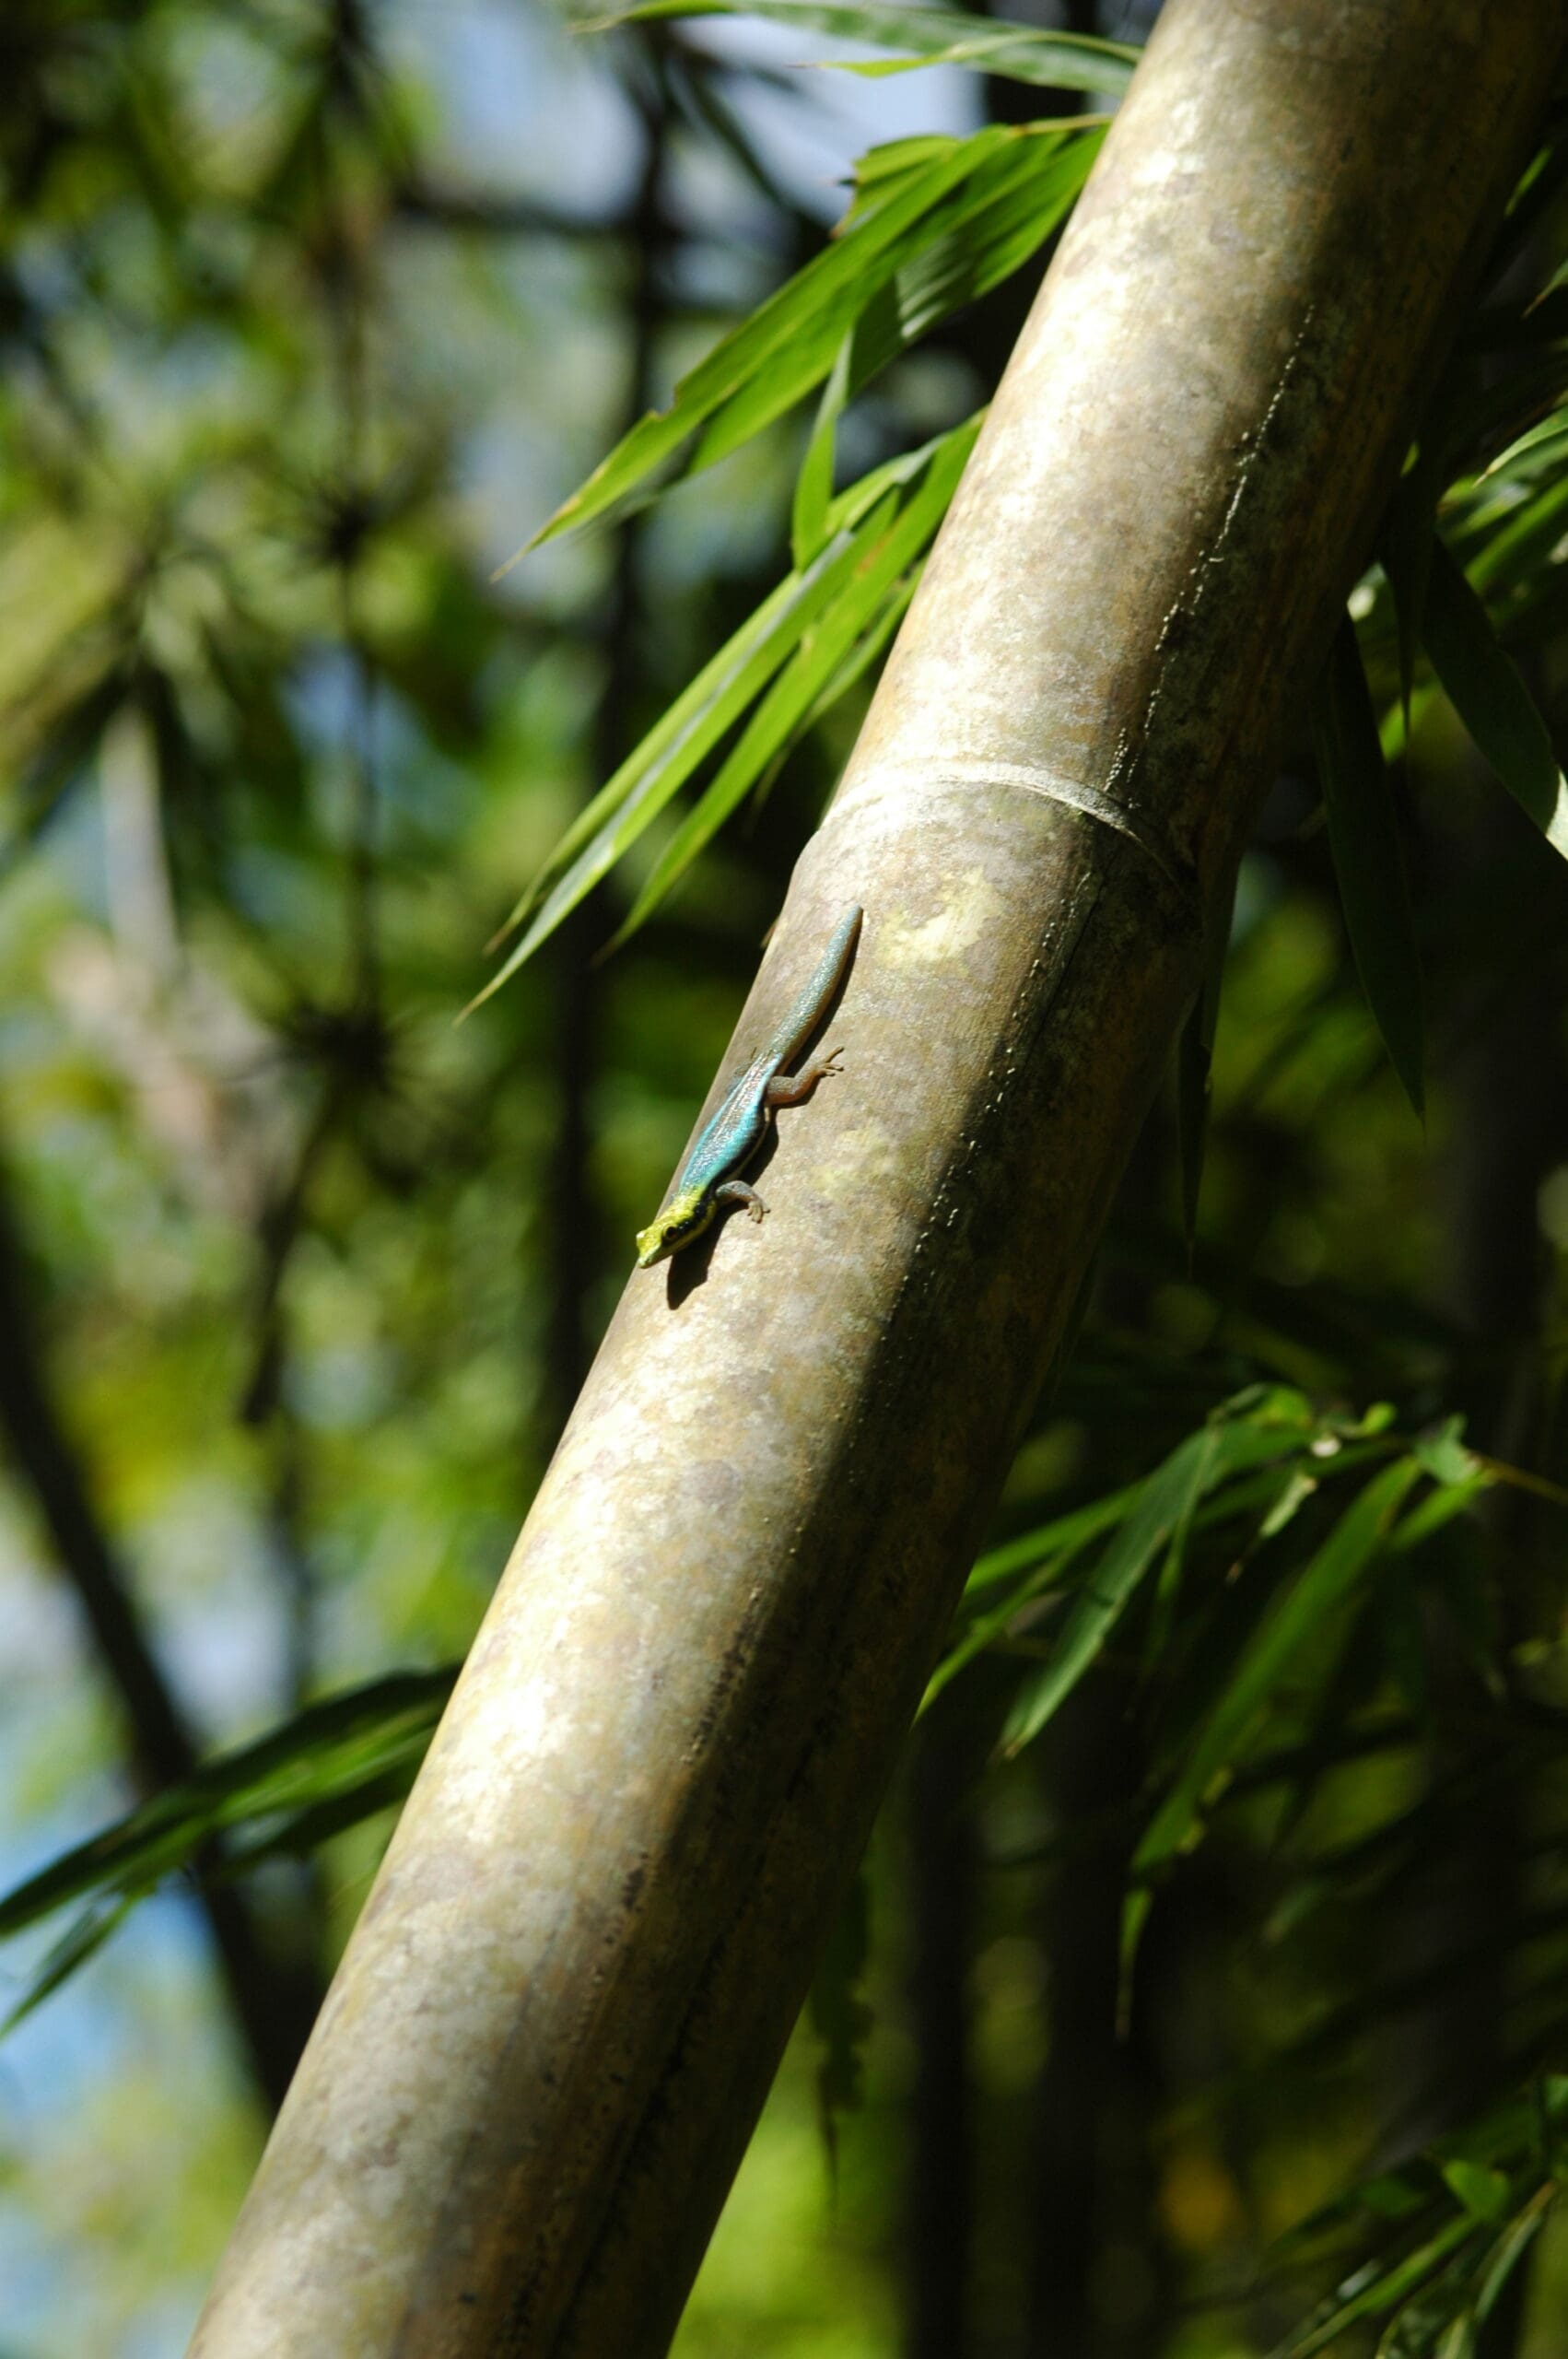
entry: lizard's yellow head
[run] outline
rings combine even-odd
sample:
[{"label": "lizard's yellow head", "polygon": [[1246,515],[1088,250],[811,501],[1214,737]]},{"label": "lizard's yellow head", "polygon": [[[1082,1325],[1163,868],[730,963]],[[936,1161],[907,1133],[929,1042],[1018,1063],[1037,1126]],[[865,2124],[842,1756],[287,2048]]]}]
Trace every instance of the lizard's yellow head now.
[{"label": "lizard's yellow head", "polygon": [[718,1209],[711,1198],[705,1200],[701,1190],[686,1190],[676,1196],[658,1217],[638,1236],[638,1267],[646,1269],[667,1258],[709,1228]]}]

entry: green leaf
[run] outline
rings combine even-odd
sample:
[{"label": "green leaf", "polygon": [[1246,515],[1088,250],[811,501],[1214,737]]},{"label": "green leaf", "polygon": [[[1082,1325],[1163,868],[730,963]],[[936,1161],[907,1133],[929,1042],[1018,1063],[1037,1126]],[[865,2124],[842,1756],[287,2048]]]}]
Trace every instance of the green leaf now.
[{"label": "green leaf", "polygon": [[[678,384],[670,409],[643,417],[527,546],[604,516],[673,479],[713,464],[785,412],[828,375],[847,336],[896,280],[877,342],[879,366],[948,313],[1010,274],[1060,224],[1088,170],[1101,134],[1065,123],[990,127],[965,137],[918,143],[920,151],[863,183],[834,241],[717,344]],[[852,371],[851,392],[866,381],[873,366],[868,348]]]},{"label": "green leaf", "polygon": [[1513,2189],[1507,2173],[1457,2157],[1442,2165],[1442,2177],[1457,2201],[1475,2217],[1494,2225],[1507,2215]]},{"label": "green leaf", "polygon": [[921,1704],[922,1713],[971,1661],[1000,1640],[1023,1608],[1062,1581],[1086,1546],[1121,1521],[1144,1487],[1135,1483],[989,1554],[977,1562],[965,1591],[965,1602],[1008,1579],[1014,1582],[1004,1600],[977,1615],[932,1674]]},{"label": "green leaf", "polygon": [[1168,1547],[1192,1517],[1199,1500],[1223,1476],[1281,1453],[1293,1445],[1274,1413],[1275,1395],[1269,1394],[1256,1415],[1235,1415],[1226,1408],[1181,1443],[1141,1486],[1126,1517],[1074,1604],[1059,1640],[1047,1661],[1020,1689],[1004,1725],[998,1750],[1004,1755],[1013,1755],[1038,1734],[1096,1659],[1156,1555]]},{"label": "green leaf", "polygon": [[843,674],[856,643],[889,596],[899,601],[900,580],[930,544],[945,513],[978,430],[978,418],[944,439],[918,490],[878,535],[863,534],[859,561],[830,605],[808,627],[793,657],[758,708],[736,746],[661,854],[615,940],[620,943],[644,922],[768,768],[795,744],[822,706],[826,688]]},{"label": "green leaf", "polygon": [[[1203,1800],[1243,1744],[1258,1712],[1299,1652],[1338,1608],[1382,1546],[1399,1505],[1421,1472],[1414,1459],[1402,1457],[1367,1483],[1294,1583],[1274,1601],[1245,1649],[1235,1672],[1133,1855],[1132,1874],[1146,1878],[1164,1865],[1199,1832]],[[1146,1890],[1130,1896],[1124,1924],[1124,1976],[1128,1971],[1150,1898]]]},{"label": "green leaf", "polygon": [[718,15],[757,17],[801,29],[872,46],[916,53],[912,65],[855,70],[907,71],[918,65],[957,65],[1044,87],[1088,90],[1119,98],[1128,86],[1141,53],[1129,45],[1077,35],[1049,32],[1003,20],[977,23],[972,17],[941,8],[879,4],[879,0],[855,0],[855,5],[841,5],[836,0],[644,0],[644,6],[586,21],[580,29],[596,32],[631,22]]},{"label": "green leaf", "polygon": [[96,1903],[78,1917],[49,1951],[21,1993],[0,2022],[0,2039],[6,2036],[71,1977],[102,1947],[125,1919],[134,1902],[128,1897],[111,1903]]},{"label": "green leaf", "polygon": [[1471,1484],[1479,1472],[1479,1461],[1463,1444],[1465,1418],[1456,1413],[1415,1438],[1410,1445],[1412,1454],[1434,1482],[1444,1486]]},{"label": "green leaf", "polygon": [[398,1674],[333,1696],[307,1708],[250,1745],[220,1756],[104,1831],[62,1855],[0,1899],[0,1936],[9,1936],[83,1895],[140,1895],[191,1860],[205,1843],[229,1830],[364,1795],[397,1764],[420,1758],[455,1677],[454,1666],[432,1672]]},{"label": "green leaf", "polygon": [[1004,1724],[999,1748],[1002,1755],[1012,1756],[1038,1734],[1094,1662],[1153,1561],[1211,1480],[1220,1449],[1219,1428],[1210,1425],[1185,1439],[1142,1487],[1139,1499],[1078,1599],[1050,1660],[1021,1687]]},{"label": "green leaf", "polygon": [[1478,1470],[1466,1480],[1447,1483],[1432,1492],[1396,1525],[1386,1544],[1390,1554],[1407,1553],[1424,1544],[1440,1529],[1462,1514],[1467,1513],[1482,1494],[1493,1486],[1494,1478],[1485,1470]]},{"label": "green leaf", "polygon": [[795,571],[802,572],[820,551],[828,536],[827,515],[833,489],[837,422],[848,395],[853,350],[853,335],[845,336],[823,392],[813,433],[797,478],[791,515],[791,552]]},{"label": "green leaf", "polygon": [[1515,2216],[1490,2251],[1475,2305],[1477,2324],[1484,2324],[1505,2287],[1509,2278],[1542,2224],[1559,2192],[1555,2185],[1550,2182],[1534,2193],[1529,2203]]},{"label": "green leaf", "polygon": [[1531,471],[1523,467],[1516,477],[1479,484],[1465,521],[1457,529],[1463,534],[1462,554],[1475,591],[1484,597],[1539,589],[1539,576],[1552,565],[1551,554],[1568,528],[1568,480],[1559,471],[1527,487],[1527,497],[1517,498],[1520,480]]},{"label": "green leaf", "polygon": [[[892,583],[933,538],[981,424],[979,417],[874,472],[829,503],[830,540],[803,572],[790,574],[688,687],[580,815],[514,909],[500,934],[524,922],[524,935],[471,1006],[482,1004],[517,970],[649,826],[728,732],[783,674],[642,892],[621,936],[638,925],[771,760],[789,749],[834,689],[848,686],[892,623],[877,609],[903,595]],[[852,642],[868,623],[871,648]]]},{"label": "green leaf", "polygon": [[1451,2221],[1400,2261],[1387,2269],[1375,2263],[1355,2271],[1302,2328],[1273,2348],[1269,2359],[1310,2359],[1337,2339],[1355,2320],[1390,2309],[1426,2280],[1474,2234],[1475,2224],[1468,2214]]},{"label": "green leaf", "polygon": [[1529,480],[1540,470],[1557,475],[1568,448],[1568,412],[1557,407],[1547,417],[1533,424],[1486,464],[1481,480],[1503,474],[1518,475]]},{"label": "green leaf", "polygon": [[965,1602],[1021,1570],[1029,1568],[1048,1558],[1054,1562],[1072,1556],[1122,1520],[1144,1487],[1141,1481],[1125,1486],[984,1555],[977,1561],[965,1590]]},{"label": "green leaf", "polygon": [[790,658],[808,628],[853,578],[867,545],[895,517],[899,502],[890,490],[860,526],[840,527],[803,574],[790,573],[693,681],[587,806],[511,912],[497,941],[526,921],[522,938],[472,1003],[476,1008],[500,988],[622,857]]},{"label": "green leaf", "polygon": [[1342,616],[1313,709],[1313,729],[1329,841],[1352,949],[1365,995],[1393,1065],[1419,1118],[1423,1110],[1423,1026],[1421,971],[1394,804],[1353,624]]},{"label": "green leaf", "polygon": [[1444,688],[1481,753],[1556,851],[1568,858],[1568,788],[1560,773],[1547,728],[1518,671],[1502,647],[1481,601],[1441,537],[1433,545],[1422,628],[1423,645]]}]

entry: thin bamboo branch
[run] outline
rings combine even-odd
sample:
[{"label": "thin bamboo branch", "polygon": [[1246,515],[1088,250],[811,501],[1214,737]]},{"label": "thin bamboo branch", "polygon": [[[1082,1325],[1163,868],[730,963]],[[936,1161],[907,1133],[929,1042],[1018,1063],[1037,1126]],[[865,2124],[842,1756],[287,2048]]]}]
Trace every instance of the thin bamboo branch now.
[{"label": "thin bamboo branch", "polygon": [[736,1044],[765,1038],[848,902],[865,905],[865,933],[828,1041],[844,1047],[844,1076],[784,1122],[763,1185],[771,1216],[630,1283],[356,1932],[195,2337],[201,2359],[638,2358],[664,2349],[1132,1142],[1199,973],[1203,925],[1272,770],[1291,688],[1325,647],[1456,304],[1495,221],[1568,35],[1558,0],[1171,0],[1018,347],[831,815],[802,857]]}]

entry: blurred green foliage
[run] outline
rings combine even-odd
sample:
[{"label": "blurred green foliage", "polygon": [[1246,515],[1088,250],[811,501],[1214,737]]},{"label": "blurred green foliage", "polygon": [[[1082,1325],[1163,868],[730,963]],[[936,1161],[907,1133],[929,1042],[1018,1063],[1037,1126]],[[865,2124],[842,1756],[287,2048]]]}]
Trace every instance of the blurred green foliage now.
[{"label": "blurred green foliage", "polygon": [[[938,13],[769,4],[806,33],[939,53],[970,70],[904,94],[826,243],[811,128],[823,99],[661,4],[588,49],[543,10],[431,0],[24,0],[0,24],[0,1928],[15,2024],[0,2183],[7,2349],[173,2354],[221,2243],[277,2085],[720,1052],[791,858],[842,759],[981,408],[1097,139],[1078,90],[1115,94],[1128,53]],[[1028,1436],[846,1924],[716,2236],[678,2348],[710,2353],[1235,2359],[1330,2348],[1552,2359],[1568,2322],[1568,1002],[1563,791],[1567,137],[1553,113],[1433,395],[1333,665],[1301,717],[1238,886],[1225,959],[1125,1185],[1076,1350]],[[496,569],[590,476],[601,528]],[[525,919],[521,972],[466,1022],[486,943]]]}]

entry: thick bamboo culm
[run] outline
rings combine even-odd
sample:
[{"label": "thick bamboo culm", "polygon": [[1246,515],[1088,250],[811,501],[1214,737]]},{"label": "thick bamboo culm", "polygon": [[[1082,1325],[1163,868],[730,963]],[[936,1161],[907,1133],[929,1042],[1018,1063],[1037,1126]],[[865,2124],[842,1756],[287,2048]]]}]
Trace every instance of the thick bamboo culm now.
[{"label": "thick bamboo culm", "polygon": [[849,902],[867,911],[859,954],[829,1034],[843,1074],[779,1127],[763,1226],[731,1220],[711,1250],[633,1276],[405,1813],[263,2161],[193,2347],[202,2359],[639,2359],[665,2348],[1198,976],[1205,928],[1271,771],[1290,698],[1321,651],[1398,465],[1415,405],[1502,208],[1568,37],[1562,0],[1170,0],[1028,323],[829,817],[806,850],[736,1037],[736,1056],[766,1034]]}]

